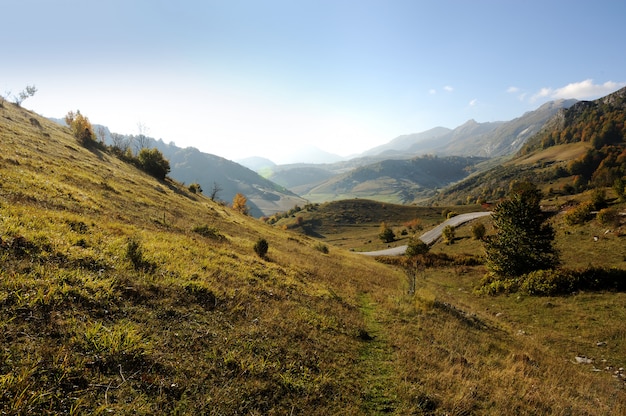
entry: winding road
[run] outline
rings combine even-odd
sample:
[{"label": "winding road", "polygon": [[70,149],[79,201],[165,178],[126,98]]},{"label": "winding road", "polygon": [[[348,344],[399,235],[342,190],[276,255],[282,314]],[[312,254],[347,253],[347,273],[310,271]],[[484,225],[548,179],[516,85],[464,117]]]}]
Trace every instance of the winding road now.
[{"label": "winding road", "polygon": [[[449,219],[423,234],[419,237],[422,241],[429,245],[435,242],[441,235],[443,229],[447,226],[455,227],[469,221],[486,216],[491,215],[491,212],[474,212],[472,213],[460,214]],[[406,251],[408,245],[404,245],[383,250],[364,252],[360,252],[359,254],[371,256],[394,256],[403,255]]]}]

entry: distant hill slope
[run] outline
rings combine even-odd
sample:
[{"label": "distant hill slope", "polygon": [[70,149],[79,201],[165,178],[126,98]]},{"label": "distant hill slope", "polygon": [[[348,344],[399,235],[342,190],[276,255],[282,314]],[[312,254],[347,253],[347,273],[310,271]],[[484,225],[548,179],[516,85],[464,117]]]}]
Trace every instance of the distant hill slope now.
[{"label": "distant hill slope", "polygon": [[357,168],[347,173],[335,176],[310,190],[304,197],[315,202],[354,198],[366,198],[389,202],[402,203],[410,203],[431,196],[436,189],[462,179],[470,173],[474,165],[484,159],[476,158],[425,156],[408,160],[387,160]]},{"label": "distant hill slope", "polygon": [[412,148],[420,143],[430,143],[426,147],[430,146],[437,141],[438,138],[442,137],[451,132],[451,129],[444,127],[436,127],[434,128],[423,132],[404,135],[398,137],[383,145],[377,146],[362,153],[361,156],[377,156],[389,152],[393,154],[398,153],[412,153],[413,149]]},{"label": "distant hill slope", "polygon": [[555,195],[573,193],[596,187],[610,187],[618,180],[626,180],[626,88],[594,101],[582,101],[560,110],[545,124],[543,129],[527,141],[515,157],[503,164],[471,177],[446,189],[434,201],[440,203],[477,199],[482,200],[490,200],[502,197],[508,190],[511,181],[526,180],[537,183],[546,193]]},{"label": "distant hill slope", "polygon": [[291,191],[261,176],[257,173],[236,163],[218,156],[205,153],[193,148],[179,148],[156,141],[156,145],[170,161],[171,167],[171,176],[188,184],[196,182],[201,185],[205,193],[209,193],[215,184],[222,188],[217,197],[227,202],[231,202],[236,193],[243,193],[247,198],[251,207],[251,215],[258,217],[288,210],[294,206],[303,204],[307,201]]},{"label": "distant hill slope", "polygon": [[[193,147],[181,148],[171,142],[169,143],[149,137],[143,137],[142,140],[147,147],[157,147],[170,162],[171,169],[170,177],[187,184],[198,183],[205,193],[209,194],[216,185],[220,188],[217,199],[230,203],[238,192],[244,194],[248,200],[251,215],[258,217],[288,210],[295,205],[307,202],[291,191],[269,180],[264,178],[254,171],[237,163],[221,157],[203,152]],[[94,128],[107,144],[113,144],[113,137],[133,149],[137,141],[136,136],[111,133],[106,126],[95,125]],[[64,120],[51,118],[52,120],[64,126]]]}]

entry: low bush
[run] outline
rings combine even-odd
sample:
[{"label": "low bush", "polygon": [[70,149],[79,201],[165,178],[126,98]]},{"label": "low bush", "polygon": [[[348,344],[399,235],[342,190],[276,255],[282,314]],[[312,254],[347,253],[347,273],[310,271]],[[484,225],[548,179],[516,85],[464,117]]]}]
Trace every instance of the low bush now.
[{"label": "low bush", "polygon": [[137,160],[141,169],[150,175],[158,179],[163,180],[170,171],[170,165],[168,160],[164,158],[163,154],[157,148],[150,149],[142,148],[137,156]]},{"label": "low bush", "polygon": [[255,243],[254,248],[254,250],[257,255],[262,258],[264,258],[268,252],[269,246],[268,242],[263,238],[261,238]]},{"label": "low bush", "polygon": [[191,193],[195,194],[199,194],[203,192],[201,185],[197,183],[193,183],[189,185],[188,189]]},{"label": "low bush", "polygon": [[502,278],[494,274],[488,274],[481,281],[477,290],[481,294],[493,295],[497,294],[518,292],[533,296],[548,296],[565,295],[580,291],[600,291],[604,290],[621,291],[626,291],[626,270],[611,268],[591,267],[582,269],[567,269],[537,270],[516,278]]},{"label": "low bush", "polygon": [[591,201],[587,201],[580,204],[574,208],[568,211],[565,215],[565,220],[567,224],[572,225],[582,224],[587,221],[591,214],[591,211],[593,207],[593,203]]},{"label": "low bush", "polygon": [[317,250],[323,253],[324,254],[328,254],[329,252],[328,246],[322,243],[318,243],[313,247]]},{"label": "low bush", "polygon": [[129,238],[127,241],[125,256],[132,264],[134,269],[138,271],[151,272],[156,269],[156,264],[146,260],[144,257],[142,245],[140,241],[136,238]]},{"label": "low bush", "polygon": [[405,254],[410,257],[422,254],[426,254],[430,249],[429,245],[424,242],[420,239],[415,237],[409,240]]},{"label": "low bush", "polygon": [[615,226],[619,225],[620,221],[620,217],[619,213],[616,209],[612,208],[604,208],[599,211],[597,215],[597,220],[603,225],[610,225]]},{"label": "low bush", "polygon": [[225,239],[224,235],[221,234],[217,228],[209,226],[205,224],[206,225],[200,225],[193,228],[192,231],[193,231],[205,237],[217,240],[223,240]]},{"label": "low bush", "polygon": [[476,240],[483,240],[485,237],[486,232],[486,228],[484,224],[482,222],[478,222],[472,226],[471,233],[472,231],[472,237]]}]

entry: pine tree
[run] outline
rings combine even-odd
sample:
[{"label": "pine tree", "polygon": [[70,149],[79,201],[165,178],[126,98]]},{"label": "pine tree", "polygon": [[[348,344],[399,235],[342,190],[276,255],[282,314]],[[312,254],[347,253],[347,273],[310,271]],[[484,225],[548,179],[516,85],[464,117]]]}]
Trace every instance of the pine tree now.
[{"label": "pine tree", "polygon": [[495,207],[492,217],[496,234],[487,238],[485,242],[487,266],[491,273],[505,277],[513,277],[522,275],[535,270],[552,269],[558,265],[559,261],[558,253],[553,245],[555,233],[551,225],[546,222],[546,217],[540,207],[541,193],[531,184],[524,184],[513,191],[510,196]]}]

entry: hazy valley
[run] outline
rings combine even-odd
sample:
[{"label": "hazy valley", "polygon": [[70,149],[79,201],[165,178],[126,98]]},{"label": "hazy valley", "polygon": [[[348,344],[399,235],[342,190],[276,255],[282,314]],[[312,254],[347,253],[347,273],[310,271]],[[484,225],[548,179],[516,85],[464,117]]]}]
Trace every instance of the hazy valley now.
[{"label": "hazy valley", "polygon": [[[421,134],[404,136],[351,160],[320,164],[277,166],[263,161],[255,166],[261,174],[224,158],[148,139],[64,126],[3,100],[0,104],[0,410],[6,414],[370,414],[460,415],[479,414],[601,415],[626,413],[626,307],[626,201],[626,89],[592,102],[554,102],[509,122],[464,124],[453,130],[440,128]],[[494,273],[488,247],[502,231],[502,205],[527,191],[532,181],[542,200],[534,200],[560,258],[553,268],[512,275]],[[360,253],[414,243],[422,233],[458,213],[493,210],[495,214],[453,229],[429,247],[418,246],[412,256],[368,257]],[[156,177],[145,155],[163,156],[170,168],[166,175]]]}]

